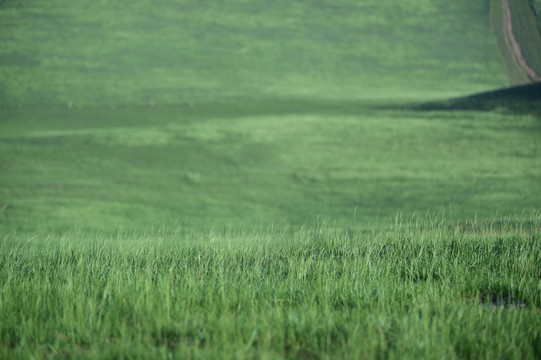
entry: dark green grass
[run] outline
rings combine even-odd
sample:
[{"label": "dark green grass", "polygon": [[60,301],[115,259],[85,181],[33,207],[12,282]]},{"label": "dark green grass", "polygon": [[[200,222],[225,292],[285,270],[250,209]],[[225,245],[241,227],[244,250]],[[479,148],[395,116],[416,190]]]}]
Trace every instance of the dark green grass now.
[{"label": "dark green grass", "polygon": [[541,33],[541,1],[539,0],[531,0],[530,3],[534,13],[536,16],[538,27],[539,33]]},{"label": "dark green grass", "polygon": [[411,106],[416,109],[448,111],[452,110],[491,111],[497,110],[511,114],[530,114],[536,117],[541,117],[541,83],[535,83],[526,85],[511,87],[449,100],[437,102],[432,102]]},{"label": "dark green grass", "polygon": [[535,12],[533,11],[529,1],[525,0],[510,1],[513,25],[513,31],[516,39],[520,45],[523,54],[530,67],[538,74],[541,74],[541,33],[537,26],[537,18]]},{"label": "dark green grass", "polygon": [[64,0],[7,1],[0,6],[0,106],[25,107],[39,105],[72,106],[139,104],[175,104],[233,99],[381,99],[442,98],[504,86],[506,82],[496,43],[490,27],[488,2],[483,1],[458,0],[356,1],[352,0],[284,1],[171,1],[160,3],[148,0],[133,3],[124,1],[86,1],[70,6]]},{"label": "dark green grass", "polygon": [[0,240],[0,280],[3,285],[0,300],[0,358],[166,358],[173,356],[180,358],[364,358],[415,359],[512,358],[533,359],[541,357],[541,288],[539,283],[541,264],[540,215],[532,215],[457,226],[439,218],[394,222],[391,230],[362,233],[340,231],[325,225],[296,231],[268,230],[255,232],[155,233],[148,235],[69,234],[31,237],[7,235]]},{"label": "dark green grass", "polygon": [[504,10],[502,4],[502,0],[492,0],[490,4],[492,27],[500,49],[502,59],[505,66],[510,86],[517,86],[532,83],[527,74],[517,60],[512,47],[511,47],[506,25],[507,18],[504,14]]}]

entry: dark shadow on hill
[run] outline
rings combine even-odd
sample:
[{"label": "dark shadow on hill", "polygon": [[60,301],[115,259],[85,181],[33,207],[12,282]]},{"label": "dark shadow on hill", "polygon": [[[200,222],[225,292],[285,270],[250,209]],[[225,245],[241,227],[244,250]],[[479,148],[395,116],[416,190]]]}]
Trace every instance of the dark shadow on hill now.
[{"label": "dark shadow on hill", "polygon": [[411,108],[417,110],[436,111],[440,110],[445,111],[459,110],[486,111],[500,110],[504,112],[522,114],[537,114],[541,115],[541,83],[534,83],[526,85],[507,88],[494,91],[481,93],[463,97],[442,101],[432,102],[412,105]]}]

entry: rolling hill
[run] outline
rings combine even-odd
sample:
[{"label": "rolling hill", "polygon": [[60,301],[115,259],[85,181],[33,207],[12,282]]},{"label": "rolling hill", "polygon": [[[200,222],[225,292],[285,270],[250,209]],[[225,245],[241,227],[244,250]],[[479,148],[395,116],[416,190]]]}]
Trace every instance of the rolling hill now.
[{"label": "rolling hill", "polygon": [[541,30],[539,27],[539,4],[530,0],[491,0],[491,16],[494,30],[506,68],[511,85],[521,85],[536,82],[541,82]]},{"label": "rolling hill", "polygon": [[489,1],[456,0],[452,2],[441,0],[295,1],[180,1],[159,2],[144,0],[134,3],[127,1],[79,1],[76,6],[61,0],[6,1],[0,7],[0,106],[93,106],[165,104],[179,104],[191,102],[246,101],[261,99],[386,99],[437,99],[506,86],[504,69],[491,28]]},{"label": "rolling hill", "polygon": [[[0,227],[7,231],[50,231],[54,229],[146,229],[152,226],[206,228],[219,225],[247,227],[312,222],[321,216],[344,226],[366,226],[401,210],[405,214],[452,211],[455,219],[535,210],[539,199],[536,167],[538,123],[526,114],[515,120],[503,114],[465,114],[448,110],[495,109],[509,93],[499,94],[488,107],[486,95],[449,104],[445,99],[506,86],[506,73],[491,26],[489,2],[428,0],[424,1],[238,1],[138,1],[136,5],[122,1],[85,1],[69,6],[59,0],[25,2],[8,0],[0,4],[0,119],[1,204]],[[389,108],[387,104],[424,103],[434,100],[423,108]],[[507,131],[509,122],[517,123],[512,132]],[[439,115],[423,111],[439,108]],[[494,142],[505,144],[495,151]],[[485,127],[495,131],[484,135]]]},{"label": "rolling hill", "polygon": [[[495,11],[490,0],[137,0],[0,0],[0,359],[132,359],[322,359],[333,358],[400,359],[541,358],[541,266],[541,128],[539,84],[508,88],[508,65],[520,75],[521,60],[501,55],[493,29],[495,14],[517,15]],[[525,30],[519,30],[514,40],[524,47]]]}]

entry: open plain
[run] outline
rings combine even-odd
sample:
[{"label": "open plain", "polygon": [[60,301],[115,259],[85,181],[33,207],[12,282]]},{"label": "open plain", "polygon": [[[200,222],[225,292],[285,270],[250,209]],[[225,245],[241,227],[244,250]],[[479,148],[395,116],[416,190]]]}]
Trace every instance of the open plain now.
[{"label": "open plain", "polygon": [[[502,1],[440,0],[292,1],[119,1],[5,0],[0,5],[0,358],[326,359],[333,358],[400,359],[539,359],[541,355],[541,94],[539,83],[508,89],[508,83],[529,83],[506,40],[505,13],[518,25],[522,18],[502,10]],[[518,30],[514,36],[533,70],[539,69],[535,47]],[[529,30],[539,23],[539,2],[510,1],[510,12],[516,5],[528,13]]]}]

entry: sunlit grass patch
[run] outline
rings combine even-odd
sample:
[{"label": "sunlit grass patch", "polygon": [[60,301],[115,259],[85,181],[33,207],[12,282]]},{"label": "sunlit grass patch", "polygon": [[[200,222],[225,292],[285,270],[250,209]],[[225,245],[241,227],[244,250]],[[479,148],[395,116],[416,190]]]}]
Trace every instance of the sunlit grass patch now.
[{"label": "sunlit grass patch", "polygon": [[[359,232],[340,231],[325,224],[300,230],[274,229],[251,231],[215,230],[207,233],[161,232],[146,235],[125,233],[116,235],[77,233],[34,237],[6,236],[0,243],[1,278],[3,283],[1,310],[2,356],[74,356],[89,358],[111,354],[118,356],[172,354],[199,358],[219,356],[249,358],[254,356],[295,358],[356,355],[371,358],[383,356],[397,358],[422,356],[427,358],[492,356],[529,357],[537,352],[541,289],[538,282],[541,248],[539,215],[532,214],[529,218],[504,219],[488,223],[450,224],[440,217],[410,221],[397,220],[387,231]],[[493,307],[507,302],[505,313]]]}]

